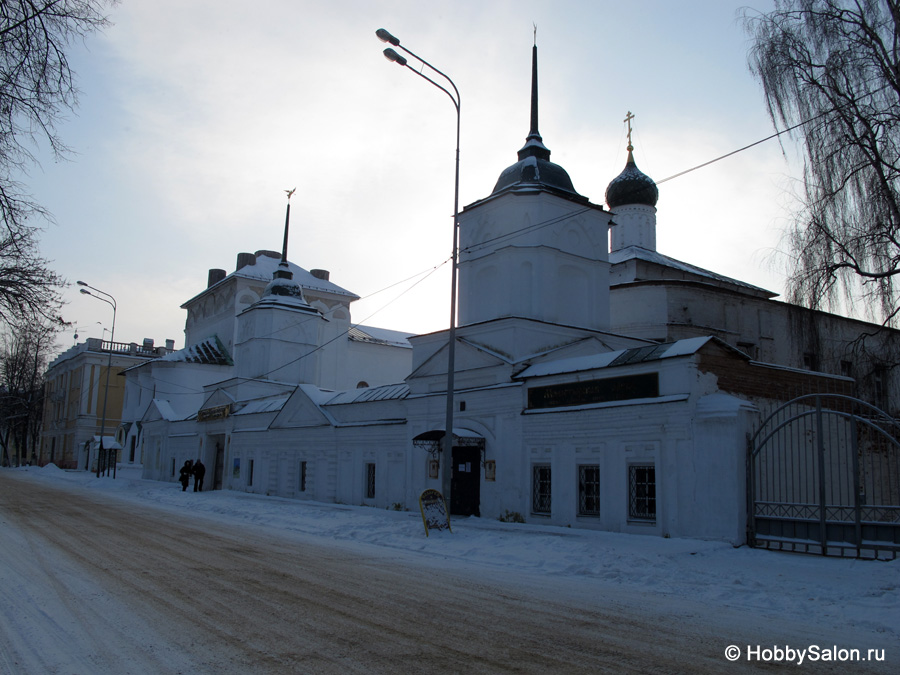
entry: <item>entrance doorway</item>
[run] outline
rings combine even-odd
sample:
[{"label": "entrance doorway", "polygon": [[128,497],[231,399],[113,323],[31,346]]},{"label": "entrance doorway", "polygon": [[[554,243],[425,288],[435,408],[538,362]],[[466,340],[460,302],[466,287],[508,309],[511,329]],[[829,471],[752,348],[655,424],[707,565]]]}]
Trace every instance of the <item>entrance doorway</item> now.
[{"label": "entrance doorway", "polygon": [[224,451],[225,439],[224,435],[209,437],[209,441],[214,442],[215,452],[215,458],[213,476],[213,490],[219,490],[223,489],[224,462]]},{"label": "entrance doorway", "polygon": [[481,452],[478,447],[454,447],[452,451],[451,476],[451,499],[450,510],[452,515],[469,516],[480,516],[480,504]]}]

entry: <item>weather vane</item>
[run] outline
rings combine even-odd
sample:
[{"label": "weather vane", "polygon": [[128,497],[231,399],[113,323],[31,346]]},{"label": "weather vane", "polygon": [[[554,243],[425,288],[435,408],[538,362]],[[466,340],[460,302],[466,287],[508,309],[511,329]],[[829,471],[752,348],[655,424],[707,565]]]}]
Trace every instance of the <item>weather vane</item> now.
[{"label": "weather vane", "polygon": [[290,200],[291,196],[295,193],[297,188],[295,186],[295,188],[288,190],[284,190],[284,191],[287,195],[288,202]]}]

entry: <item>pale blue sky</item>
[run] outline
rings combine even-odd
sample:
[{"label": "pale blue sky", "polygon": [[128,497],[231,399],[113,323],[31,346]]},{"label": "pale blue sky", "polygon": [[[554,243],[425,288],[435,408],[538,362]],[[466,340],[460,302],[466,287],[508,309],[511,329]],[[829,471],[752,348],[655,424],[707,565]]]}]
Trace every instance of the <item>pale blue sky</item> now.
[{"label": "pale blue sky", "polygon": [[[330,269],[332,281],[363,297],[442,262],[450,255],[455,113],[446,95],[382,57],[374,31],[382,26],[454,79],[462,95],[461,206],[488,195],[501,171],[513,162],[528,132],[532,28],[536,23],[540,66],[540,130],[554,160],[568,171],[577,190],[598,204],[625,161],[624,115],[635,112],[635,156],[640,169],[659,180],[772,134],[760,90],[746,67],[747,39],[735,15],[741,4],[724,1],[490,0],[378,0],[356,1],[261,0],[255,3],[203,0],[126,0],[112,13],[113,26],[72,53],[82,92],[79,113],[59,128],[76,155],[66,164],[46,161],[27,178],[35,196],[58,220],[45,234],[41,248],[70,282],[81,279],[117,297],[117,340],[173,339],[183,347],[184,301],[204,289],[211,266],[233,271],[237,252],[280,248],[286,188],[294,188],[290,258],[301,267]],[[664,253],[781,293],[784,276],[771,265],[791,206],[786,192],[800,167],[787,163],[776,140],[660,186],[657,247]],[[446,267],[382,310],[402,287],[352,305],[354,321],[415,332],[442,330],[448,321],[449,271]],[[83,327],[79,337],[98,336],[111,317],[108,306],[81,295],[69,288],[65,317]],[[62,347],[73,344],[71,331],[61,338]],[[770,1],[752,4],[768,10]]]}]

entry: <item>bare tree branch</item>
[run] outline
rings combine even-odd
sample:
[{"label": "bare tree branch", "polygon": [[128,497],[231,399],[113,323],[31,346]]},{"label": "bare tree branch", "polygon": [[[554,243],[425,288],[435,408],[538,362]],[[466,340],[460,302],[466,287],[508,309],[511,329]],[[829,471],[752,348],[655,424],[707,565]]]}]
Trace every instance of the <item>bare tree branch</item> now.
[{"label": "bare tree branch", "polygon": [[15,176],[24,175],[36,162],[35,152],[40,143],[46,144],[57,158],[64,158],[68,152],[55,127],[66,111],[73,109],[77,103],[77,90],[66,52],[72,43],[107,25],[104,10],[118,0],[1,0],[0,5],[0,223],[0,319],[8,322],[15,318],[52,317],[58,310],[61,279],[49,270],[49,264],[38,253],[38,221],[48,221],[50,216],[28,193],[25,187]]},{"label": "bare tree branch", "polygon": [[764,14],[744,11],[745,27],[754,40],[749,57],[750,68],[763,85],[768,111],[775,126],[797,126],[790,134],[802,146],[805,159],[802,204],[787,238],[794,263],[789,283],[791,300],[813,308],[829,308],[842,297],[867,310],[870,316],[892,326],[898,319],[900,260],[900,106],[900,2],[896,0],[776,0],[774,11]]}]

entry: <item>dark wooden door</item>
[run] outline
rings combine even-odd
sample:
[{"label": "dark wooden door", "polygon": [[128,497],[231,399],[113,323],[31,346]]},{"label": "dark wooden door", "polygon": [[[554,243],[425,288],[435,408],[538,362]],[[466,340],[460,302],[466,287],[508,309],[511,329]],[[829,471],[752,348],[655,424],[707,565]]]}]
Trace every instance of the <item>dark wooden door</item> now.
[{"label": "dark wooden door", "polygon": [[477,448],[454,447],[452,452],[451,491],[450,507],[452,515],[468,516],[473,515],[480,516],[480,466],[481,451]]}]

